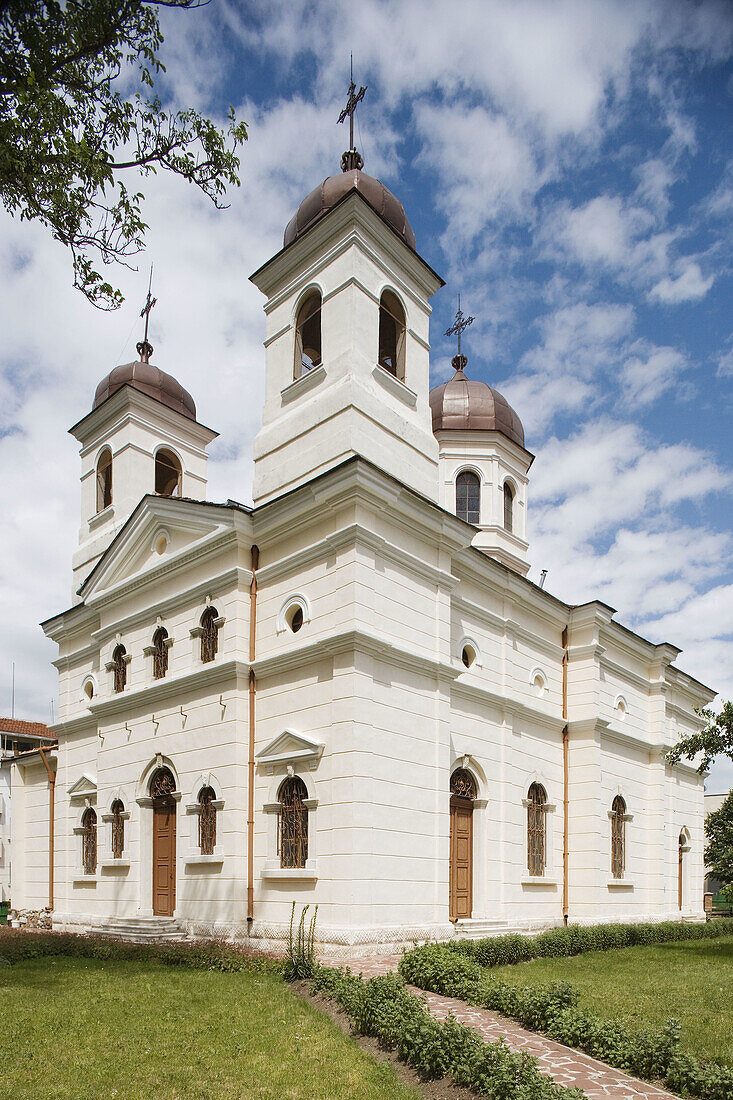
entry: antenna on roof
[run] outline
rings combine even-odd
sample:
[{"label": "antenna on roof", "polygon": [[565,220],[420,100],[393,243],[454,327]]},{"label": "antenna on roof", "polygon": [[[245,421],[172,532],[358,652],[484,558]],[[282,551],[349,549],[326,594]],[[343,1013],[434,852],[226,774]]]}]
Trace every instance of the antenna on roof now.
[{"label": "antenna on roof", "polygon": [[539,588],[543,589],[548,572],[547,568],[541,571],[539,582]]},{"label": "antenna on roof", "polygon": [[149,318],[151,310],[155,305],[158,299],[151,296],[153,265],[151,262],[149,282],[149,286],[145,305],[141,311],[140,316],[145,318],[145,322],[144,339],[136,345],[141,362],[148,364],[154,349],[148,340]]}]

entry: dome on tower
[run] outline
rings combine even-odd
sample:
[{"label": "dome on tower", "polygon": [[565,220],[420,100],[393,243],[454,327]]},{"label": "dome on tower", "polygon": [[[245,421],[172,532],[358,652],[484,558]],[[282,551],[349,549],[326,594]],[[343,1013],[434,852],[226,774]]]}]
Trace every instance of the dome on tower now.
[{"label": "dome on tower", "polygon": [[461,367],[448,382],[433,388],[429,394],[433,431],[446,430],[484,430],[500,432],[520,447],[525,448],[523,426],[517,414],[502,395],[482,381],[468,378]]},{"label": "dome on tower", "polygon": [[196,408],[194,400],[176,379],[148,362],[138,361],[115,367],[97,386],[93,404],[93,410],[97,408],[110,396],[126,385],[146,394],[189,419],[196,420]]},{"label": "dome on tower", "polygon": [[329,211],[350,191],[358,191],[382,218],[404,241],[412,249],[416,249],[416,239],[402,204],[380,181],[357,168],[353,168],[338,175],[330,176],[304,198],[285,230],[283,243],[285,247],[289,246],[312,225]]}]

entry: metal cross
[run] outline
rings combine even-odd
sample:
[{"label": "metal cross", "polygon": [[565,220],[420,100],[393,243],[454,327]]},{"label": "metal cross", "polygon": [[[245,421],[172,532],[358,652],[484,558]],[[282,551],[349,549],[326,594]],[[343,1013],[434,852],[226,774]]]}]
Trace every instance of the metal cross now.
[{"label": "metal cross", "polygon": [[157,302],[157,298],[151,296],[153,265],[151,265],[148,291],[145,305],[141,311],[140,316],[145,318],[145,328],[143,341],[137,344],[136,346],[142,362],[147,363],[154,350],[148,340],[149,319],[151,310]]},{"label": "metal cross", "polygon": [[[465,365],[466,357],[461,355],[461,337],[462,333],[468,326],[472,324],[475,318],[472,316],[465,317],[461,309],[460,294],[458,295],[458,308],[454,324],[445,332],[446,337],[457,334],[458,354],[454,357],[453,364],[458,369]],[[460,365],[456,366],[455,360],[460,360]]]},{"label": "metal cross", "polygon": [[353,54],[351,60],[351,79],[347,103],[345,107],[342,111],[338,119],[338,123],[343,123],[348,115],[350,122],[350,150],[354,150],[354,115],[357,104],[362,100],[367,89],[366,86],[361,86],[359,92],[355,94],[356,86],[353,80]]}]

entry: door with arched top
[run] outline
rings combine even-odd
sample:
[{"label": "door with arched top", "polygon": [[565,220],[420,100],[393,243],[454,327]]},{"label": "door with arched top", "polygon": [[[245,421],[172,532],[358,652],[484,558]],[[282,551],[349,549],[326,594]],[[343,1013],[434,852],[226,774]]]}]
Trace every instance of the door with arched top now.
[{"label": "door with arched top", "polygon": [[473,803],[476,796],[476,783],[470,772],[460,767],[453,772],[450,782],[450,823],[449,916],[451,921],[470,918],[472,914],[473,870]]},{"label": "door with arched top", "polygon": [[175,789],[175,779],[168,768],[159,768],[151,780],[150,791],[153,801],[153,911],[154,915],[174,916],[176,897],[176,802],[172,796]]}]

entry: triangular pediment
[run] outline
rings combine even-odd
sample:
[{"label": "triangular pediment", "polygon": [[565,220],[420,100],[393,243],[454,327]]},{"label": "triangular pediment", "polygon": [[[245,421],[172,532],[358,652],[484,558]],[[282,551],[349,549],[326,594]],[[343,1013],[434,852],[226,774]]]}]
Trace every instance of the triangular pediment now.
[{"label": "triangular pediment", "polygon": [[68,793],[70,797],[85,797],[97,794],[97,782],[96,777],[88,773],[83,773],[68,789]]},{"label": "triangular pediment", "polygon": [[165,564],[170,564],[191,552],[196,557],[205,550],[207,544],[232,528],[233,518],[225,509],[202,502],[188,501],[150,496],[144,499],[107,549],[80,590],[86,602],[112,589],[116,590]]},{"label": "triangular pediment", "polygon": [[285,764],[289,762],[304,761],[309,761],[316,764],[323,752],[324,744],[304,735],[288,729],[280,734],[256,755],[258,763],[265,765]]}]

